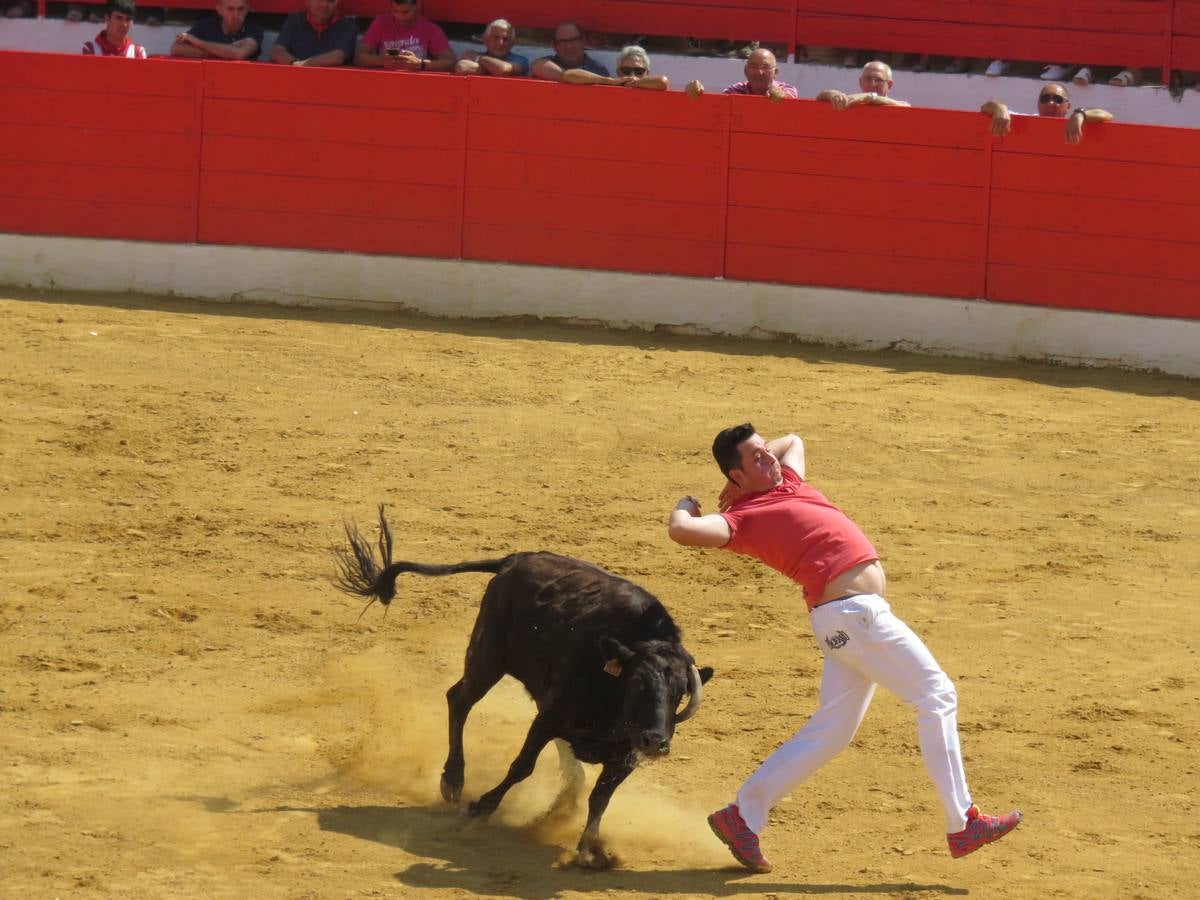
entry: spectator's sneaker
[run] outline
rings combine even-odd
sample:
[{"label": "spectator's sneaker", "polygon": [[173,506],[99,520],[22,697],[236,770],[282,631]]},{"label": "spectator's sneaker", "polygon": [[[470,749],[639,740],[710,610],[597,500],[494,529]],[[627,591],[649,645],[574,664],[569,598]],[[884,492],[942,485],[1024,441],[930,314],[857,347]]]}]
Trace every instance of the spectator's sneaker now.
[{"label": "spectator's sneaker", "polygon": [[714,834],[728,847],[735,858],[746,868],[759,873],[766,873],[772,871],[772,865],[761,853],[758,837],[745,823],[736,804],[731,804],[726,807],[710,815],[707,820]]},{"label": "spectator's sneaker", "polygon": [[1138,75],[1135,70],[1126,69],[1109,79],[1109,85],[1125,87],[1137,84],[1139,80]]},{"label": "spectator's sneaker", "polygon": [[1006,60],[1000,59],[996,59],[991,61],[985,71],[985,75],[992,77],[998,77],[1006,74],[1009,68],[1009,64]]},{"label": "spectator's sneaker", "polygon": [[945,67],[943,71],[947,74],[961,74],[967,71],[970,65],[969,60],[965,57],[954,57]]},{"label": "spectator's sneaker", "polygon": [[1092,80],[1092,74],[1090,68],[1086,67],[1081,67],[1075,74],[1072,79],[1073,83],[1078,86],[1086,86],[1091,84]]},{"label": "spectator's sneaker", "polygon": [[1070,71],[1069,66],[1056,64],[1045,65],[1039,79],[1046,81],[1060,81],[1066,78]]},{"label": "spectator's sneaker", "polygon": [[965,830],[947,835],[950,853],[953,858],[960,858],[973,852],[988,843],[998,840],[1011,831],[1020,823],[1022,816],[1021,811],[1014,811],[1002,816],[981,815],[977,806],[972,805],[967,812],[967,821]]}]

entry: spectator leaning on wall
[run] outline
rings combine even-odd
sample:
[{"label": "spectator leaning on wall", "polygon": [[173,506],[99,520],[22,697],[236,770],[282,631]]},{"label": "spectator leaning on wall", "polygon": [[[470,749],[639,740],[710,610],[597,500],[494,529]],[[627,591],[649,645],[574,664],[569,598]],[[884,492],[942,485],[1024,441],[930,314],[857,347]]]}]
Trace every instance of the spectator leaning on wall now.
[{"label": "spectator leaning on wall", "polygon": [[455,71],[464,74],[474,74],[504,76],[520,76],[527,75],[529,71],[529,62],[527,58],[512,51],[515,38],[515,29],[507,20],[497,19],[487,25],[482,36],[485,51],[481,53],[471,50],[465,51],[462,57],[455,66]]},{"label": "spectator leaning on wall", "polygon": [[650,61],[647,53],[641,46],[631,45],[621,49],[617,59],[617,77],[602,76],[582,69],[570,69],[564,72],[561,81],[565,83],[588,85],[600,84],[626,86],[651,90],[668,90],[669,82],[666,76],[651,74],[650,69]]},{"label": "spectator leaning on wall", "polygon": [[109,0],[105,8],[104,28],[94,39],[83,44],[81,52],[85,55],[96,55],[143,59],[147,58],[145,48],[132,42],[129,36],[136,14],[136,7],[133,0]]},{"label": "spectator leaning on wall", "polygon": [[555,54],[540,58],[532,63],[532,72],[535,76],[546,80],[561,81],[565,72],[574,69],[579,69],[608,78],[610,74],[608,69],[585,52],[584,34],[581,28],[574,22],[564,22],[555,29],[554,40]]},{"label": "spectator leaning on wall", "polygon": [[[1060,83],[1050,83],[1041,88],[1038,99],[1038,117],[1066,119],[1065,142],[1078,145],[1082,140],[1085,122],[1111,122],[1115,116],[1100,108],[1071,108],[1067,86]],[[1007,136],[1011,131],[1012,123],[1009,108],[999,100],[990,100],[981,105],[981,111],[992,117],[992,133],[997,136]]]},{"label": "spectator leaning on wall", "polygon": [[353,61],[358,32],[353,18],[339,16],[338,0],[307,0],[306,9],[288,16],[271,51],[270,59],[273,63],[306,66],[338,66]]},{"label": "spectator leaning on wall", "polygon": [[368,28],[354,61],[359,66],[416,72],[423,71],[450,72],[455,68],[456,56],[443,30],[436,24],[422,15],[417,0],[392,0],[390,12],[377,16]]},{"label": "spectator leaning on wall", "polygon": [[847,94],[835,89],[828,89],[818,94],[816,100],[830,103],[835,110],[843,110],[858,105],[909,107],[910,103],[893,99],[889,96],[894,83],[890,66],[878,59],[866,64],[861,71],[859,81],[860,93]]},{"label": "spectator leaning on wall", "polygon": [[253,60],[260,56],[265,33],[261,27],[246,20],[249,9],[248,0],[217,0],[215,15],[205,17],[195,23],[187,32],[177,35],[170,52],[174,56],[189,58],[210,58],[230,60]]},{"label": "spectator leaning on wall", "polygon": [[[751,52],[744,66],[745,81],[733,84],[725,88],[723,93],[733,95],[751,95],[766,96],[774,102],[778,102],[786,98],[794,99],[798,97],[796,87],[776,79],[777,69],[777,59],[770,50],[760,48]],[[704,93],[704,85],[696,79],[685,85],[685,91],[689,96],[698,97]]]}]

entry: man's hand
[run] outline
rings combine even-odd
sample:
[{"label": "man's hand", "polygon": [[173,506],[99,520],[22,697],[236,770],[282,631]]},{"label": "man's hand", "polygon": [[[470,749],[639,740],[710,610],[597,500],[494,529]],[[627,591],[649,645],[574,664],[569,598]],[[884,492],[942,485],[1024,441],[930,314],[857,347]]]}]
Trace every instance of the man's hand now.
[{"label": "man's hand", "polygon": [[403,68],[412,71],[419,71],[421,68],[422,59],[410,50],[402,50],[399,56],[393,58],[397,60],[398,64],[397,68]]},{"label": "man's hand", "polygon": [[1006,107],[1001,107],[993,116],[991,126],[991,133],[997,137],[1005,137],[1011,133],[1012,123],[1011,115]]},{"label": "man's hand", "polygon": [[184,43],[194,46],[198,46],[196,38],[189,33],[184,32],[176,35],[174,42],[175,44]]},{"label": "man's hand", "polygon": [[742,488],[734,482],[727,480],[718,498],[718,509],[722,512],[726,511],[744,492]]},{"label": "man's hand", "polygon": [[680,499],[677,503],[674,509],[686,512],[695,517],[702,515],[699,500],[689,495]]},{"label": "man's hand", "polygon": [[687,83],[683,91],[690,97],[694,99],[702,96],[705,92],[703,84],[698,80],[693,79]]},{"label": "man's hand", "polygon": [[851,103],[849,96],[843,92],[835,90],[825,91],[825,97],[831,105],[835,111],[844,111]]},{"label": "man's hand", "polygon": [[766,95],[772,103],[779,103],[785,99],[786,95],[781,88],[774,84],[772,84],[768,89]]},{"label": "man's hand", "polygon": [[1086,119],[1086,113],[1081,109],[1077,109],[1071,113],[1067,121],[1065,135],[1066,142],[1070,144],[1079,144],[1083,138],[1084,123]]}]

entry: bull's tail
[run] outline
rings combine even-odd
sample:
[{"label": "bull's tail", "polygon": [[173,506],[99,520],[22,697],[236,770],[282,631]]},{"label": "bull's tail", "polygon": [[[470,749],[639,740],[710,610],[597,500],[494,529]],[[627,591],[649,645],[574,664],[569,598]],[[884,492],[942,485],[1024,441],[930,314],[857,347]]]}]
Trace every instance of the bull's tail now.
[{"label": "bull's tail", "polygon": [[333,547],[337,569],[333,584],[339,589],[349,594],[370,599],[368,604],[377,600],[387,606],[396,595],[396,578],[402,573],[414,573],[429,576],[442,576],[468,572],[498,573],[510,557],[488,560],[468,561],[445,565],[435,565],[412,562],[392,562],[392,535],[384,514],[384,505],[379,505],[380,532],[377,543],[380,559],[367,540],[361,536],[355,523],[344,522],[349,548]]}]

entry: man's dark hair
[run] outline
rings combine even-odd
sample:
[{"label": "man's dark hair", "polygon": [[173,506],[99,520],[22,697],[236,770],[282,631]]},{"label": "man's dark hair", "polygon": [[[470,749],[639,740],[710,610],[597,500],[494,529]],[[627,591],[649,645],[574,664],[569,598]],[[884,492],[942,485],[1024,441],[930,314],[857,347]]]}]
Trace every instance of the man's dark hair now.
[{"label": "man's dark hair", "polygon": [[130,16],[132,18],[136,17],[136,5],[134,0],[108,0],[105,7],[105,15],[106,17],[115,12]]},{"label": "man's dark hair", "polygon": [[731,468],[741,468],[741,459],[737,448],[740,444],[755,434],[757,429],[749,422],[723,429],[715,438],[712,447],[712,453],[720,469],[728,479]]}]

